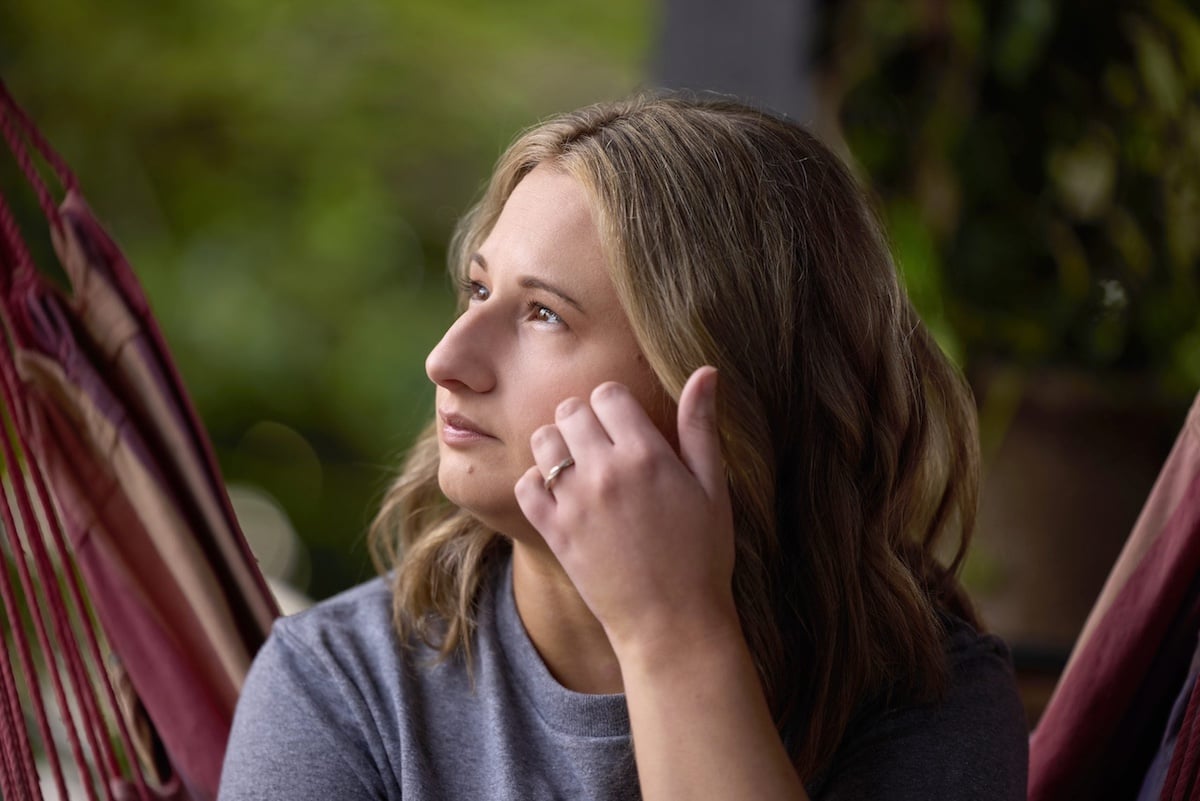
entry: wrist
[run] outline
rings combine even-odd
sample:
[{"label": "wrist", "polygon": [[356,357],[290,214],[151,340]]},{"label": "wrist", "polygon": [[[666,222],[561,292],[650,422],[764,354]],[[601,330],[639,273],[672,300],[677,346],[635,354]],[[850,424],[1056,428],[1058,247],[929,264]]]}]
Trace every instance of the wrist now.
[{"label": "wrist", "polygon": [[653,621],[647,620],[630,636],[610,640],[627,684],[635,677],[676,678],[684,674],[721,669],[721,665],[752,663],[748,646],[735,609],[731,600],[727,607],[715,609],[705,614],[674,615]]}]

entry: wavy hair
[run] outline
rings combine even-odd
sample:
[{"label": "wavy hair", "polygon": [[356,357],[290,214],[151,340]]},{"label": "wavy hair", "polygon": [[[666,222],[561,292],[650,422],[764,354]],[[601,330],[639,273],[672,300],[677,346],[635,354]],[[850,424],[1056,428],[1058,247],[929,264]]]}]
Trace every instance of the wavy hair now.
[{"label": "wavy hair", "polygon": [[[834,154],[800,126],[729,101],[655,94],[589,107],[542,122],[520,136],[501,158],[480,201],[464,216],[453,239],[449,268],[461,275],[518,182],[538,164],[550,163],[583,183],[592,199],[611,276],[645,357],[670,396],[677,400],[689,373],[704,363],[719,368],[719,425],[736,525],[735,599],[771,712],[801,776],[808,779],[827,764],[856,715],[869,706],[935,699],[947,680],[939,611],[948,609],[974,620],[956,579],[974,521],[979,469],[975,408],[968,387],[922,325],[902,288],[879,223],[852,175]],[[437,482],[438,446],[432,425],[415,444],[371,529],[378,567],[394,571],[395,621],[403,636],[421,637],[445,655],[469,650],[475,598],[488,561],[508,543],[443,497]]]}]

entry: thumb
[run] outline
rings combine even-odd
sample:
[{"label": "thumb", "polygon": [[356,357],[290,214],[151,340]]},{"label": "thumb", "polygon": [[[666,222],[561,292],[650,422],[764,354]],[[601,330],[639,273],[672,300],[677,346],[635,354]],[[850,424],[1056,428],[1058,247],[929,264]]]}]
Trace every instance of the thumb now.
[{"label": "thumb", "polygon": [[710,499],[715,499],[725,492],[725,474],[721,451],[717,415],[716,396],[718,373],[716,368],[707,365],[699,368],[690,376],[681,393],[678,409],[678,439],[682,461],[698,480]]}]

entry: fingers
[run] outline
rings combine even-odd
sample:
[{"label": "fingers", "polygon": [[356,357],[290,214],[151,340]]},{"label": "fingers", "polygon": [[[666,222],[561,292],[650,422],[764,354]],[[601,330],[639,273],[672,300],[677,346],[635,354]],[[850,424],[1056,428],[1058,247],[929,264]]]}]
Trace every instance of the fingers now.
[{"label": "fingers", "polygon": [[591,407],[597,420],[603,428],[611,442],[618,446],[639,440],[652,443],[661,441],[665,447],[666,442],[640,403],[624,385],[614,382],[605,382],[594,389],[591,395]]},{"label": "fingers", "polygon": [[[640,445],[639,451],[646,456],[659,448],[671,452],[670,445],[628,388],[616,382],[605,382],[592,391],[589,403],[575,396],[562,401],[556,409],[554,424],[538,427],[529,440],[536,465],[517,484],[523,487],[530,503],[541,490],[553,507],[555,499],[544,482],[551,481],[555,487],[567,480],[574,467],[559,468],[567,459],[578,460],[585,465],[598,465],[610,458],[614,449]],[[689,470],[704,469],[709,480],[701,482],[707,492],[711,487],[723,486],[724,478],[715,424],[715,368],[697,370],[684,388],[679,418],[681,451],[686,437],[692,460],[683,459]],[[542,478],[542,486],[535,486],[537,477]],[[685,425],[690,427],[690,434],[683,434]],[[706,442],[703,436],[706,431],[711,442]],[[685,414],[683,405],[686,401],[688,410]]]},{"label": "fingers", "polygon": [[607,382],[594,389],[589,403],[575,397],[566,399],[557,406],[554,424],[540,426],[531,436],[530,444],[535,463],[521,478],[514,487],[518,502],[527,518],[540,530],[548,523],[558,500],[553,491],[569,486],[572,473],[577,469],[574,465],[561,467],[566,460],[579,460],[586,465],[601,464],[610,457],[614,444],[609,432],[617,432],[622,439],[628,439],[627,431],[649,433],[661,441],[662,437],[627,388],[615,382]]},{"label": "fingers", "polygon": [[581,463],[594,463],[605,456],[612,447],[613,443],[605,427],[597,417],[593,408],[581,398],[573,397],[561,402],[556,409],[555,424],[570,454]]},{"label": "fingers", "polygon": [[546,486],[547,478],[555,474],[554,486],[568,479],[572,467],[561,467],[571,454],[557,427],[553,424],[537,428],[531,436],[530,443],[535,462],[522,476],[514,486],[514,494],[522,512],[534,527],[545,537],[551,536],[550,524],[557,503],[551,487]]},{"label": "fingers", "polygon": [[[569,398],[558,405],[555,424],[538,429],[532,441],[538,466],[545,476],[557,464],[569,456],[588,464],[596,464],[607,457],[614,447],[618,449],[640,444],[642,453],[649,453],[659,448],[670,450],[670,446],[639,402],[625,386],[615,382],[605,382],[592,391],[589,404],[578,398]],[[701,483],[709,497],[726,486],[716,414],[717,369],[705,365],[694,372],[681,393],[677,422],[680,446],[680,458]]]},{"label": "fingers", "polygon": [[[679,456],[634,396],[625,386],[611,382],[596,387],[588,401],[572,397],[557,406],[554,423],[537,428],[529,440],[535,462],[513,487],[521,511],[561,560],[572,539],[567,534],[603,523],[605,513],[617,520],[630,505],[643,510],[613,527],[620,532],[637,525],[631,521],[655,516],[663,499],[677,499],[694,509],[704,509],[711,520],[729,520],[730,508],[717,419],[716,400],[717,370],[708,366],[697,369],[687,380],[680,397],[677,417]],[[570,458],[577,463],[554,472]],[[550,489],[544,482],[555,475]]]},{"label": "fingers", "polygon": [[681,393],[678,409],[678,433],[681,459],[701,484],[710,499],[715,499],[727,491],[721,449],[716,407],[717,370],[710,366],[701,366],[690,376]]},{"label": "fingers", "polygon": [[[544,425],[535,430],[531,437],[530,443],[536,467],[544,481],[549,479],[556,468],[573,455],[556,425]],[[562,468],[553,480],[557,482],[566,478],[566,471],[570,468]]]},{"label": "fingers", "polygon": [[538,466],[534,465],[526,471],[514,486],[514,492],[518,505],[528,521],[539,531],[549,544],[553,547],[553,532],[551,525],[556,504],[553,494],[543,487],[543,475]]}]

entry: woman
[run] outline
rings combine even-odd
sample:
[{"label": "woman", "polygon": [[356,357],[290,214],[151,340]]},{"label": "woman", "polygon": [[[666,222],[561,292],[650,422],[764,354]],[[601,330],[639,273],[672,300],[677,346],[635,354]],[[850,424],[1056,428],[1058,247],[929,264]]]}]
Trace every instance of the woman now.
[{"label": "woman", "polygon": [[809,134],[789,123],[729,102],[664,96],[590,107],[537,126],[519,138],[500,161],[483,198],[459,226],[450,263],[463,291],[462,312],[425,364],[436,389],[437,417],[410,454],[371,532],[388,575],[278,624],[252,669],[237,714],[223,778],[223,798],[617,798],[1023,798],[1026,754],[1024,723],[1004,645],[978,633],[955,578],[972,525],[979,479],[975,419],[969,391],[927,333],[902,292],[879,226],[843,164]]}]

